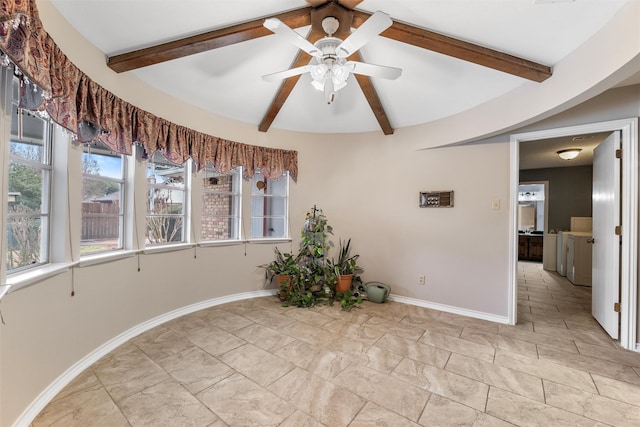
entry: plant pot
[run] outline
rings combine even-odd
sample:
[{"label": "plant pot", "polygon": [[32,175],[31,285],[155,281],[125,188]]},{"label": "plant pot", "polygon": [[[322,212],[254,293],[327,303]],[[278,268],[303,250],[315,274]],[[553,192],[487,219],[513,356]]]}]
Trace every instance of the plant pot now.
[{"label": "plant pot", "polygon": [[336,284],[336,285],[335,289],[336,293],[341,292],[345,292],[349,290],[350,290],[352,282],[353,277],[352,273],[348,275],[340,275]]},{"label": "plant pot", "polygon": [[285,298],[284,294],[283,289],[286,289],[290,290],[291,288],[292,276],[290,275],[275,275],[276,285],[277,283],[277,288],[279,292],[279,296],[281,300]]}]

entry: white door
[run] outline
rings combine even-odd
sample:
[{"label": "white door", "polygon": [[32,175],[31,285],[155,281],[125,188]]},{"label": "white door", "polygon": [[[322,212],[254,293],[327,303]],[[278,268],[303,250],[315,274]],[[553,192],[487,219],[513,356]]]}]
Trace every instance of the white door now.
[{"label": "white door", "polygon": [[614,310],[614,304],[619,302],[620,241],[620,237],[615,234],[615,227],[620,225],[620,159],[616,159],[616,152],[620,147],[620,139],[619,132],[614,132],[594,150],[593,175],[593,259],[592,272],[593,276],[592,293],[592,313],[595,318],[613,339],[617,339],[619,335],[619,313]]}]

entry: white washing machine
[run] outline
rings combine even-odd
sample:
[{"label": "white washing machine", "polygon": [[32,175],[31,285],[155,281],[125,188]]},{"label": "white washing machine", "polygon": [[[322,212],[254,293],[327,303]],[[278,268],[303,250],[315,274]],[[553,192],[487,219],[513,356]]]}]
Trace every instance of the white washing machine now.
[{"label": "white washing machine", "polygon": [[567,241],[567,250],[566,265],[567,279],[576,285],[592,286],[592,234],[583,235],[583,233],[569,233]]},{"label": "white washing machine", "polygon": [[583,232],[565,231],[563,232],[558,232],[556,243],[557,243],[556,252],[556,271],[562,276],[567,276],[567,262],[568,244],[568,240],[570,236],[577,236],[591,238],[592,236],[592,232]]}]

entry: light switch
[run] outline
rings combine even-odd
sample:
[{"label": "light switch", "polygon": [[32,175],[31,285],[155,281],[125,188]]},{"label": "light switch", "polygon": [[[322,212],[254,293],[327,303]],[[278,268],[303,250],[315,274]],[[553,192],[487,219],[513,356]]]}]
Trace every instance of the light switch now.
[{"label": "light switch", "polygon": [[499,210],[500,208],[500,199],[495,199],[493,200],[492,201],[491,208],[494,210]]}]

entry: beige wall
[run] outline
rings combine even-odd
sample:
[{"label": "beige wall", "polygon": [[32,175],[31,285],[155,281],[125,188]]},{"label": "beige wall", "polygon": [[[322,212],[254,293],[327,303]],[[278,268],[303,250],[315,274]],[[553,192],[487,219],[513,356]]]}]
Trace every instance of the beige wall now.
[{"label": "beige wall", "polygon": [[[354,248],[361,256],[365,280],[378,280],[390,283],[394,294],[504,317],[508,316],[508,248],[509,146],[506,140],[485,144],[424,150],[420,148],[479,137],[522,122],[522,116],[506,114],[508,104],[496,103],[486,115],[468,112],[441,124],[431,124],[398,131],[388,138],[379,133],[352,135],[306,135],[274,130],[259,134],[255,126],[229,121],[186,106],[146,87],[130,75],[116,75],[104,67],[104,58],[69,29],[46,0],[38,2],[45,27],[73,61],[105,87],[133,103],[166,118],[218,136],[252,144],[299,150],[299,181],[291,185],[291,232],[296,246],[305,211],[315,204],[324,209],[338,237],[352,238]],[[242,245],[198,249],[196,259],[192,250],[140,256],[141,272],[135,257],[96,266],[82,267],[5,296],[0,307],[6,323],[0,329],[0,425],[12,425],[38,396],[70,367],[101,345],[145,321],[185,306],[217,297],[262,289],[264,275],[256,266],[271,260],[273,245]],[[455,207],[451,209],[418,209],[418,192],[426,190],[455,190]],[[538,108],[546,109],[575,97],[565,89],[561,95],[552,95]],[[537,88],[542,96],[562,81]],[[592,83],[580,89],[572,84],[571,90],[582,94]],[[418,275],[426,275],[426,285],[418,286]],[[492,200],[500,200],[500,210],[491,209]],[[69,296],[73,287],[77,296]]]},{"label": "beige wall", "polygon": [[[505,201],[508,189],[508,145],[500,144],[421,151],[404,150],[390,143],[342,139],[331,141],[310,141],[300,156],[300,179],[291,186],[291,226],[296,242],[306,210],[314,204],[324,208],[337,236],[352,237],[354,248],[361,256],[365,280],[380,280],[392,284],[392,293],[507,317],[507,266],[508,218]],[[237,246],[198,248],[196,259],[193,249],[140,256],[141,272],[137,271],[137,257],[75,270],[7,295],[2,299],[2,312],[7,325],[2,325],[1,348],[2,425],[10,425],[42,391],[75,363],[106,342],[147,320],[191,304],[217,297],[262,289],[264,274],[257,266],[272,259],[272,245],[253,244]],[[433,190],[455,190],[455,207],[451,209],[422,209],[418,207],[418,191]],[[492,198],[501,198],[503,209],[491,210]],[[427,276],[427,286],[417,285],[419,273]],[[290,250],[291,246],[285,243],[281,249]]]},{"label": "beige wall", "polygon": [[[198,248],[196,259],[193,250],[189,250],[140,256],[141,272],[137,271],[137,257],[132,257],[119,261],[75,270],[9,294],[2,301],[2,312],[5,322],[2,326],[0,380],[2,393],[0,426],[10,426],[35,398],[59,376],[81,359],[105,343],[139,324],[173,310],[208,299],[262,288],[264,275],[256,266],[273,255],[271,246],[256,245],[249,248],[245,257],[243,246],[219,248]],[[71,290],[75,288],[75,296],[71,297]]]}]

